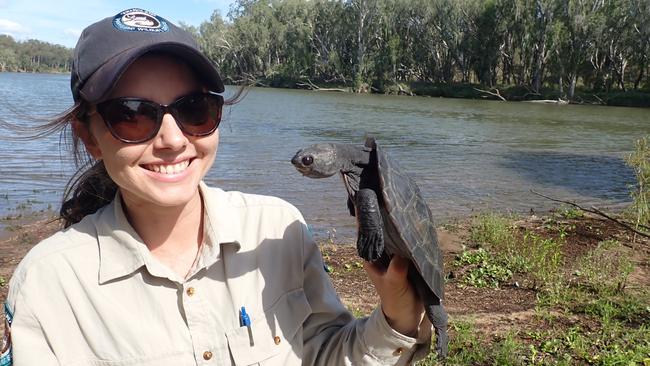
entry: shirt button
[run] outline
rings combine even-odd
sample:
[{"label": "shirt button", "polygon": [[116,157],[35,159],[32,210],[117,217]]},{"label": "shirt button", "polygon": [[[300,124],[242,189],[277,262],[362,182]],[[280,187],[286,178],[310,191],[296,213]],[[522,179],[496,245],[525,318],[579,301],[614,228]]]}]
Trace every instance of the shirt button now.
[{"label": "shirt button", "polygon": [[192,287],[188,287],[186,290],[187,295],[189,296],[193,296],[195,292],[195,289]]},{"label": "shirt button", "polygon": [[205,351],[203,354],[204,361],[205,360],[209,360],[211,359],[213,355],[212,352],[208,351]]},{"label": "shirt button", "polygon": [[404,349],[401,347],[397,348],[394,352],[394,355],[397,356],[401,355],[403,353]]},{"label": "shirt button", "polygon": [[274,338],[274,342],[277,346],[278,345],[281,343],[281,338],[279,336],[275,336]]}]

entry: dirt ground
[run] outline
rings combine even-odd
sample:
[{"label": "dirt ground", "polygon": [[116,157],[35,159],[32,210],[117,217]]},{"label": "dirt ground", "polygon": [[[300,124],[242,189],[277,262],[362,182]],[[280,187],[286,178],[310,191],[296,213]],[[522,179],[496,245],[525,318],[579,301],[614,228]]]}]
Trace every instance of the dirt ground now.
[{"label": "dirt ground", "polygon": [[[475,245],[469,241],[469,219],[447,228],[439,227],[438,232],[439,245],[444,254],[445,272],[448,278],[446,286],[446,307],[452,319],[471,319],[483,333],[494,336],[507,329],[529,330],[543,326],[535,316],[536,291],[520,287],[514,278],[513,283],[496,289],[465,287],[454,276],[451,264],[459,253]],[[597,217],[585,217],[559,222],[566,225],[566,244],[563,248],[566,266],[595,247],[601,240],[616,239],[625,245],[633,248],[636,270],[631,276],[628,287],[650,288],[650,241],[637,239],[633,243],[633,235],[613,222]],[[326,266],[342,301],[357,314],[368,314],[378,303],[378,298],[362,267],[361,261],[356,255],[356,249],[352,243],[320,243]],[[41,218],[30,222],[15,222],[0,235],[0,300],[4,303],[8,288],[8,282],[15,267],[31,247],[40,240],[52,234],[59,227],[56,221]],[[546,219],[531,216],[514,223],[522,230],[529,229],[542,236],[555,237],[558,232],[549,230]],[[4,326],[0,321],[0,335]]]},{"label": "dirt ground", "polygon": [[[447,280],[445,288],[446,306],[451,321],[460,319],[473,321],[477,329],[491,338],[513,329],[523,332],[542,329],[550,326],[537,316],[535,310],[538,293],[533,289],[520,287],[515,276],[511,284],[496,288],[478,288],[463,286],[458,278],[454,277],[454,270],[451,264],[462,251],[476,245],[469,241],[469,219],[450,229],[438,228],[438,239],[440,247],[444,254],[445,270]],[[564,265],[567,269],[578,259],[597,246],[599,242],[611,239],[617,239],[636,254],[632,257],[637,269],[630,276],[628,288],[650,288],[650,240],[638,237],[633,241],[633,234],[612,221],[591,216],[586,216],[581,218],[556,222],[566,226],[566,245],[563,245]],[[346,244],[325,244],[321,245],[326,265],[330,270],[333,282],[343,302],[356,313],[361,314],[369,313],[380,302],[372,285],[367,278],[362,267],[357,264],[356,250],[352,243]],[[548,219],[531,216],[514,223],[522,230],[531,230],[542,237],[557,238],[557,232],[548,229]],[[589,319],[554,319],[572,324],[577,322],[588,323]]]}]

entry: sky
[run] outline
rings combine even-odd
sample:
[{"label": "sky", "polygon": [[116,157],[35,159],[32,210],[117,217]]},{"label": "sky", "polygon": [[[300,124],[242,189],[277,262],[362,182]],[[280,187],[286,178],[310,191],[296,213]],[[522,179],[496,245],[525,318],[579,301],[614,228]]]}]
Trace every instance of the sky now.
[{"label": "sky", "polygon": [[131,1],[117,0],[0,0],[0,34],[6,34],[12,36],[15,40],[22,41],[29,39],[36,39],[54,44],[59,44],[73,49],[81,31],[87,26],[99,20],[109,16],[113,16],[122,11],[131,8],[141,8],[152,12],[176,24],[180,22],[190,25],[198,26],[204,21],[208,20],[215,10],[219,10],[222,16],[226,16],[230,5],[235,0],[188,0],[182,1],[172,0],[137,0]]}]

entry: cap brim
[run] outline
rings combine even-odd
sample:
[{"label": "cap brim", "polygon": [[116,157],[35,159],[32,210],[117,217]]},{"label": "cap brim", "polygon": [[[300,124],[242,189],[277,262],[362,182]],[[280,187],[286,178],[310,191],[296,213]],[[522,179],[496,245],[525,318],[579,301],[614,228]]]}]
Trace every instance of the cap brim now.
[{"label": "cap brim", "polygon": [[197,50],[184,44],[174,43],[159,43],[148,46],[133,48],[125,51],[117,55],[101,66],[88,78],[84,85],[80,90],[80,94],[83,99],[91,103],[96,103],[101,101],[106,98],[122,75],[131,64],[141,56],[148,52],[155,51],[163,51],[178,56],[188,64],[197,74],[201,81],[205,83],[209,90],[219,93],[224,91],[223,83],[216,69],[209,59]]}]

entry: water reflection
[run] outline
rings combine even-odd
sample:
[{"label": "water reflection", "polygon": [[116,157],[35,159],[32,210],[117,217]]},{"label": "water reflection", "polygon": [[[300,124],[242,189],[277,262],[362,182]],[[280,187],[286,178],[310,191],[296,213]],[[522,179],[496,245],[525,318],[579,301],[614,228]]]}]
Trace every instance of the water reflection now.
[{"label": "water reflection", "polygon": [[502,165],[536,186],[549,186],[573,192],[583,196],[589,196],[606,200],[619,201],[629,199],[629,184],[634,181],[634,171],[626,165],[623,158],[603,155],[586,155],[546,151],[514,151],[504,156]]}]

